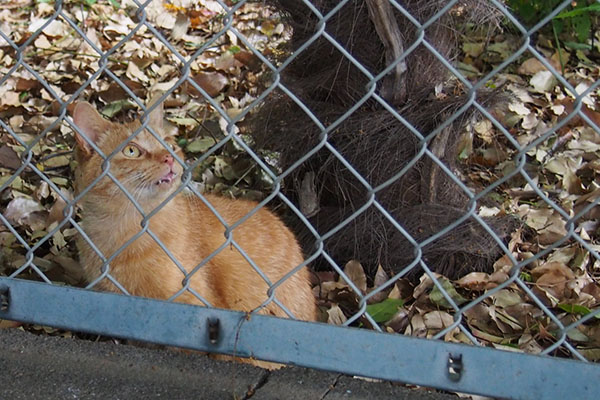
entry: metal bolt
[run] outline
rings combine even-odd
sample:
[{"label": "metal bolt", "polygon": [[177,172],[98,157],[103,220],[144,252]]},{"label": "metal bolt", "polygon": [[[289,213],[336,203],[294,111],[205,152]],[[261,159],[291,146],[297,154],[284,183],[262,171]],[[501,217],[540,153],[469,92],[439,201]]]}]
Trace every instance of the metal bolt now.
[{"label": "metal bolt", "polygon": [[0,286],[0,311],[4,312],[8,311],[9,306],[10,304],[9,291],[9,287],[7,286]]},{"label": "metal bolt", "polygon": [[219,338],[220,330],[220,320],[217,318],[208,318],[207,323],[208,321],[208,335],[210,343],[214,345],[218,342]]},{"label": "metal bolt", "polygon": [[454,355],[449,353],[448,362],[448,375],[449,379],[455,382],[459,381],[462,375],[463,369],[464,368],[462,360],[462,354]]}]

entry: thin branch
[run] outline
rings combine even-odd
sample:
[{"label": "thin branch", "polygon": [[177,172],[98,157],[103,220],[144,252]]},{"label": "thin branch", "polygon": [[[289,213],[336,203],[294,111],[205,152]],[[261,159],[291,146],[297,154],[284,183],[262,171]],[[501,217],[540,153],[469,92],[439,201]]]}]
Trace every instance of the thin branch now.
[{"label": "thin branch", "polygon": [[[400,57],[404,52],[403,40],[392,8],[388,0],[366,0],[368,7],[370,17],[375,26],[377,33],[385,48],[386,62],[388,66]],[[383,80],[380,95],[389,102],[395,105],[405,103],[407,96],[406,74],[407,66],[404,59],[395,66],[393,74],[389,74]]]}]

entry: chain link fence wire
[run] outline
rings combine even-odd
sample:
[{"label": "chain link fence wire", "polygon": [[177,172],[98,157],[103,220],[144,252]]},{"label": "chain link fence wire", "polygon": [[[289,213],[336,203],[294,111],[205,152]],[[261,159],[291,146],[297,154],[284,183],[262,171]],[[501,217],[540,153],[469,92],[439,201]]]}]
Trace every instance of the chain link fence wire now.
[{"label": "chain link fence wire", "polygon": [[[295,316],[277,299],[278,287],[302,268],[313,265],[321,279],[332,271],[338,279],[322,282],[316,292],[328,285],[322,304],[331,322],[481,345],[512,346],[536,353],[592,360],[599,317],[597,283],[598,247],[580,223],[597,208],[600,198],[591,194],[576,207],[565,208],[560,194],[545,189],[529,166],[543,144],[558,136],[578,117],[599,134],[594,115],[586,111],[586,98],[596,94],[600,79],[579,91],[540,50],[533,38],[572,3],[565,0],[530,29],[525,26],[499,1],[486,2],[493,15],[514,27],[520,40],[506,57],[475,79],[468,78],[451,51],[444,50],[447,18],[481,2],[432,2],[431,9],[417,8],[417,2],[353,1],[252,2],[59,1],[45,3],[9,2],[0,9],[0,92],[5,97],[0,112],[3,173],[0,179],[2,270],[8,277],[77,284],[75,255],[70,240],[79,234],[102,260],[102,274],[84,287],[92,289],[105,278],[126,295],[129,291],[111,275],[111,262],[137,239],[149,234],[182,272],[182,287],[169,301],[190,292],[201,304],[212,305],[189,285],[191,277],[223,249],[234,246],[270,288],[260,309],[273,302],[291,318]],[[522,141],[493,108],[512,101],[487,89],[525,56],[538,61],[566,92],[575,94],[572,113]],[[93,141],[87,143],[103,157],[102,174],[74,196],[60,171],[69,171],[72,131],[81,132],[69,115],[76,102],[89,98],[108,105],[102,113],[126,120],[131,109],[140,109],[142,125],[109,154],[103,154]],[[226,230],[223,244],[189,272],[149,227],[149,220],[182,191],[192,192],[215,214]],[[184,169],[181,185],[155,209],[148,213],[111,172],[112,159],[144,130],[148,130]],[[235,229],[266,205],[279,207],[284,218],[293,220],[305,249],[307,259],[276,282],[269,279],[235,239]],[[139,231],[112,254],[103,254],[78,223],[78,204],[105,176],[115,182],[143,217]],[[457,163],[459,133],[484,120],[511,152],[508,166],[484,185],[473,185],[473,176]],[[520,194],[539,206],[528,211],[549,210],[544,223],[561,225],[551,242],[517,251],[519,238],[532,232],[529,215],[502,217],[481,212],[492,208],[489,199],[516,180],[522,181]],[[547,286],[531,282],[531,268],[561,262],[558,250],[567,249],[582,269],[566,283],[549,282],[587,294],[587,302],[558,305]],[[361,25],[387,14],[413,35],[402,38],[404,47],[393,59],[388,48],[366,62],[367,48],[352,47],[349,39],[360,40]],[[382,321],[371,306],[389,303],[391,290],[401,292],[395,299],[407,299],[401,291],[411,282],[416,302],[437,294],[444,309],[413,320],[397,302],[395,319]],[[228,225],[202,193],[211,189],[258,199],[251,213]],[[182,133],[179,142],[192,157],[186,162],[150,127],[148,115],[163,102],[169,119]],[[242,158],[259,191],[244,185],[245,174],[211,185],[215,160]],[[308,73],[320,69],[318,49],[325,46],[339,60],[321,77],[323,85],[303,86],[298,70]],[[48,227],[39,222],[49,211],[32,205],[33,197],[47,205],[60,204],[59,215]],[[543,324],[553,333],[538,342],[531,332],[517,338],[525,324]],[[476,279],[469,298],[462,297],[450,281],[466,276]],[[344,266],[352,253],[366,266],[363,283]],[[33,18],[27,29],[15,29],[8,15],[17,11]],[[447,102],[433,95],[448,78],[432,72],[442,70],[461,93],[439,93]],[[395,82],[397,91],[385,92],[396,72],[411,74],[407,87]],[[16,218],[8,205],[18,199],[28,211]],[[55,277],[50,264],[72,272],[71,278]],[[497,338],[483,330],[492,318],[499,329]],[[162,93],[155,104],[145,102],[152,88]],[[482,316],[479,325],[474,316],[494,306],[499,313]],[[234,88],[252,95],[235,102]],[[226,76],[230,90],[212,87]],[[505,310],[520,308],[521,321]],[[202,144],[202,151],[191,152],[190,143]],[[345,295],[353,306],[338,307]],[[342,30],[351,26],[354,33],[344,38]],[[25,124],[21,115],[38,115]],[[433,317],[441,319],[435,330],[430,323]],[[386,57],[383,69],[372,65]],[[48,163],[66,156],[65,164]],[[179,106],[194,118],[175,111]],[[222,72],[228,68],[242,76]],[[20,156],[9,165],[11,154]],[[69,63],[61,64],[69,51]]]}]

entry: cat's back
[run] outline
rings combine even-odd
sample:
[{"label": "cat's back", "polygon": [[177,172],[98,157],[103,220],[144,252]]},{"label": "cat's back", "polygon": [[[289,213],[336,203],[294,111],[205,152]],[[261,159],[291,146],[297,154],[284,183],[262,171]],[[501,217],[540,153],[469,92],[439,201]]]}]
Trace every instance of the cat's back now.
[{"label": "cat's back", "polygon": [[300,249],[294,235],[279,217],[264,207],[257,208],[258,203],[249,200],[239,199],[233,199],[211,194],[202,195],[212,208],[194,194],[190,193],[183,193],[180,199],[185,202],[190,214],[189,222],[192,230],[206,233],[207,226],[224,234],[226,230],[224,223],[228,225],[235,239],[244,242],[264,242],[272,247],[276,247],[280,244],[298,251],[300,256]]},{"label": "cat's back", "polygon": [[[309,270],[305,267],[298,268],[304,261],[301,249],[293,233],[275,214],[263,207],[256,210],[257,203],[252,201],[226,198],[209,194],[203,196],[220,216],[222,222],[205,203],[193,194],[183,194],[179,200],[185,202],[189,212],[188,222],[192,236],[202,247],[201,254],[205,258],[215,251],[219,253],[212,258],[209,268],[212,268],[213,282],[218,293],[222,293],[230,308],[240,308],[250,310],[267,300],[267,291],[269,287],[264,280],[250,265],[237,246],[248,256],[268,279],[274,284],[296,268],[295,273],[287,278],[276,291],[276,296],[298,318],[305,320],[316,320],[316,310],[314,297],[310,288]],[[272,305],[266,308],[274,315],[286,316],[279,307]],[[223,222],[230,226],[228,231]],[[245,217],[254,211],[251,217]]]}]

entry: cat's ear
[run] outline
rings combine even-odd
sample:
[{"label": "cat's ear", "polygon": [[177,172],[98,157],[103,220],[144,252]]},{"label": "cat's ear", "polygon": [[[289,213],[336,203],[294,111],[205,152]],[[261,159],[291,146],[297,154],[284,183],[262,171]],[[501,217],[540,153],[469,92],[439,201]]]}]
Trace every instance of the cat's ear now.
[{"label": "cat's ear", "polygon": [[[164,129],[164,111],[163,102],[161,102],[150,112],[149,119],[149,125],[154,129],[158,131],[157,133],[163,133]],[[160,93],[156,93],[151,99],[148,103],[147,108],[153,105],[160,99],[161,95]]]},{"label": "cat's ear", "polygon": [[[94,107],[89,102],[78,102],[75,107],[73,113],[73,119],[75,124],[84,135],[90,140],[95,143],[98,143],[99,138],[110,129],[111,123],[102,117]],[[75,132],[75,138],[79,147],[86,155],[90,155],[93,153],[93,149],[86,139],[82,137],[80,133]]]}]

